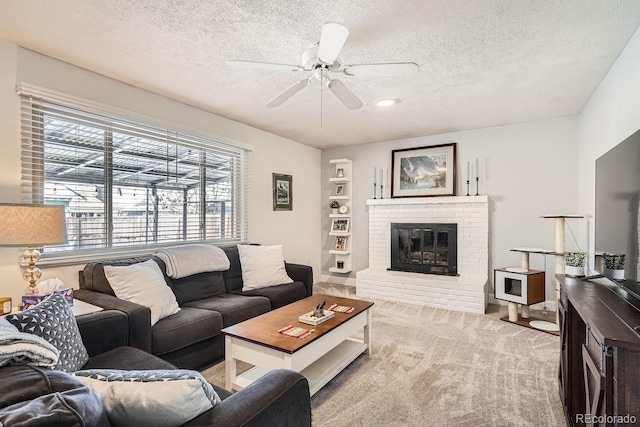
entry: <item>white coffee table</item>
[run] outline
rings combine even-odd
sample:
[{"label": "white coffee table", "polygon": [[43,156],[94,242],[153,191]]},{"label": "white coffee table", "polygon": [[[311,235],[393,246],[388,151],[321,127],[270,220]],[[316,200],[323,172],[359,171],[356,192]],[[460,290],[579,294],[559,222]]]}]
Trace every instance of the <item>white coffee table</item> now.
[{"label": "white coffee table", "polygon": [[[225,387],[229,390],[239,390],[247,386],[270,370],[281,368],[294,370],[304,375],[309,382],[311,395],[313,395],[361,354],[371,354],[371,302],[336,297],[325,295],[315,295],[222,330],[225,337]],[[356,307],[351,314],[335,313],[334,317],[316,326],[302,324],[297,321],[299,315],[309,312],[322,300],[326,301],[325,309],[334,303],[338,305]],[[315,332],[301,339],[281,334],[278,330],[289,325],[298,326],[315,330]],[[237,361],[243,361],[255,366],[242,374],[237,376]],[[354,336],[362,330],[362,338]]]}]

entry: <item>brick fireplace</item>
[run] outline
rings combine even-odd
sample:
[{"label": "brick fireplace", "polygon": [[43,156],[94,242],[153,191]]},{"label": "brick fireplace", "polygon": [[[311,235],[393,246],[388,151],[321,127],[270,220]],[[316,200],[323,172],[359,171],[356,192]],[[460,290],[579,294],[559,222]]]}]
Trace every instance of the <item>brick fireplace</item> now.
[{"label": "brick fireplace", "polygon": [[[367,201],[369,216],[369,268],[356,273],[356,292],[358,296],[485,314],[487,302],[487,290],[489,266],[488,257],[488,237],[489,221],[488,196],[456,196],[446,197],[379,199]],[[448,276],[388,270],[391,266],[391,223],[424,223],[457,224],[457,275]]]}]

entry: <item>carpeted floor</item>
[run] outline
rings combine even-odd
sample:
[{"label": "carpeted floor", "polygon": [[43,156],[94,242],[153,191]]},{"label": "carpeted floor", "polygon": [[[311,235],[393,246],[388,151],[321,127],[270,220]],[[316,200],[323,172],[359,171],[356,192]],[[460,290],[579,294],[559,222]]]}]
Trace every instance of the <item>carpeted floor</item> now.
[{"label": "carpeted floor", "polygon": [[[559,337],[498,320],[506,313],[506,307],[491,305],[488,315],[480,315],[384,301],[373,300],[375,304],[372,310],[372,354],[357,359],[312,398],[313,425],[317,427],[343,425],[356,426],[566,426],[558,391],[557,378],[559,354]],[[313,292],[354,298],[355,288],[328,284],[316,284]],[[207,379],[218,384],[224,384],[224,363],[202,372]]]}]

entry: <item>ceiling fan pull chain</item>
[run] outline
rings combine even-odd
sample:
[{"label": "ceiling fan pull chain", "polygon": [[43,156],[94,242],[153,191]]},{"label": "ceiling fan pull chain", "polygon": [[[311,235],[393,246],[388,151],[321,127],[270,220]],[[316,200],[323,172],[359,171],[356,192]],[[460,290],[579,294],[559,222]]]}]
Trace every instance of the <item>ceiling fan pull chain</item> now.
[{"label": "ceiling fan pull chain", "polygon": [[320,126],[322,129],[323,123],[323,115],[322,117],[323,109],[323,86],[322,77],[320,80]]}]

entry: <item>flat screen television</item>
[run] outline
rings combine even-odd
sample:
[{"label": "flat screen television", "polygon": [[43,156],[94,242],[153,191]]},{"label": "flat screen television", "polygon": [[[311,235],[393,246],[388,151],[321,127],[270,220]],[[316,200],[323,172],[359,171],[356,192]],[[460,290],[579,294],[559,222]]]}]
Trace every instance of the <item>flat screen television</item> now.
[{"label": "flat screen television", "polygon": [[595,219],[595,242],[596,262],[595,269],[601,274],[610,276],[605,270],[602,254],[625,254],[624,279],[610,279],[611,284],[615,286],[614,291],[626,297],[629,292],[632,302],[640,304],[640,258],[639,254],[640,230],[640,129],[596,160]]}]

